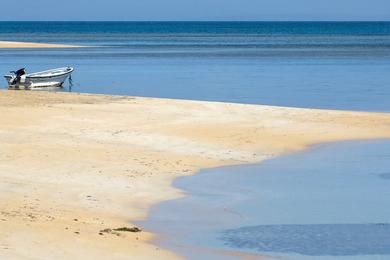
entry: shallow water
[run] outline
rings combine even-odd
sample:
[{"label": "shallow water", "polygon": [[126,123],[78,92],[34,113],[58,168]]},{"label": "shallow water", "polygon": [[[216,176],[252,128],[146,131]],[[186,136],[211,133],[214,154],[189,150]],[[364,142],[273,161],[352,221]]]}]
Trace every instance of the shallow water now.
[{"label": "shallow water", "polygon": [[146,228],[163,235],[159,244],[182,254],[190,259],[209,258],[226,258],[215,251],[217,249],[241,251],[282,257],[288,259],[390,259],[390,247],[390,182],[388,176],[390,169],[390,141],[382,141],[372,142],[349,142],[325,144],[312,147],[307,151],[270,160],[260,164],[204,170],[194,176],[179,178],[173,185],[189,193],[187,197],[177,200],[162,203],[153,208],[148,221],[140,223]]},{"label": "shallow water", "polygon": [[[75,66],[73,91],[80,92],[146,96],[265,104],[288,106],[379,111],[390,111],[390,22],[357,23],[307,22],[224,22],[220,23],[202,22],[143,23],[119,22],[111,23],[99,22],[57,22],[53,23],[39,22],[20,23],[14,22],[0,22],[0,40],[32,41],[88,45],[94,48],[51,50],[0,50],[0,73],[5,73],[16,68],[25,67],[30,71],[70,65]],[[1,81],[0,86],[5,87],[5,81]]]}]

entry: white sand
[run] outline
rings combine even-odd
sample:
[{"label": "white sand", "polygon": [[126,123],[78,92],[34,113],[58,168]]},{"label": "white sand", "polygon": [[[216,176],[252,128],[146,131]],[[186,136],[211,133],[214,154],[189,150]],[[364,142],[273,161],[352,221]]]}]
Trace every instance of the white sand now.
[{"label": "white sand", "polygon": [[180,196],[180,192],[171,187],[172,180],[177,177],[194,173],[201,168],[258,161],[285,153],[300,150],[312,144],[331,141],[382,138],[390,137],[390,113],[368,113],[289,108],[264,106],[143,98],[19,91],[0,91],[0,259],[173,259],[179,256],[148,243],[154,236],[146,232],[98,235],[101,229],[133,226],[127,222],[145,218],[152,204]]}]

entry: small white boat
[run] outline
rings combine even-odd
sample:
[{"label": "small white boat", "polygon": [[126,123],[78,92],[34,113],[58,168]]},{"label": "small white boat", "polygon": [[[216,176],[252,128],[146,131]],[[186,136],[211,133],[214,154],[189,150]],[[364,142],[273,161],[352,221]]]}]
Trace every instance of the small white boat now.
[{"label": "small white boat", "polygon": [[53,69],[45,71],[28,74],[27,75],[24,68],[17,71],[12,71],[10,75],[6,75],[4,76],[8,83],[10,89],[31,89],[35,88],[56,87],[61,87],[65,81],[70,76],[74,69],[70,67],[61,68]]}]

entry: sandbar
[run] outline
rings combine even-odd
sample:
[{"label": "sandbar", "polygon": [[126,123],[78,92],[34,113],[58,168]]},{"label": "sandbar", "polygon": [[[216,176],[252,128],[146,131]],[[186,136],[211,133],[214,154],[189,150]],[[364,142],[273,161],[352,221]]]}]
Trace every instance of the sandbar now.
[{"label": "sandbar", "polygon": [[25,42],[24,42],[4,41],[0,41],[0,49],[23,48],[79,48],[83,46],[59,44],[41,43]]}]

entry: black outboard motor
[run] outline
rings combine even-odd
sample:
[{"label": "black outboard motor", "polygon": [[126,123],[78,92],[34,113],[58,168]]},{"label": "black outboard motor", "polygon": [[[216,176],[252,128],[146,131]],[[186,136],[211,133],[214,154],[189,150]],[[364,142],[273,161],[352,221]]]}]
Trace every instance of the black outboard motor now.
[{"label": "black outboard motor", "polygon": [[26,73],[25,68],[22,68],[16,71],[12,71],[10,72],[15,74],[15,78],[13,80],[11,84],[13,85],[19,82],[20,82],[21,76],[25,75]]}]

